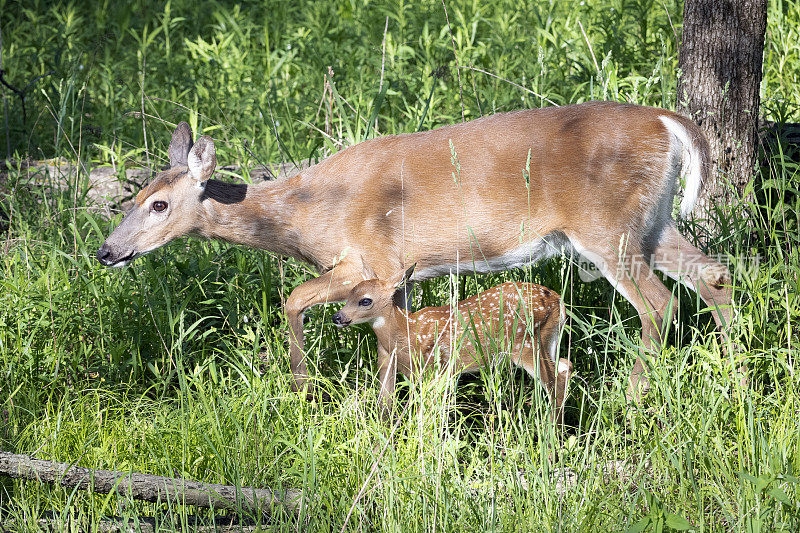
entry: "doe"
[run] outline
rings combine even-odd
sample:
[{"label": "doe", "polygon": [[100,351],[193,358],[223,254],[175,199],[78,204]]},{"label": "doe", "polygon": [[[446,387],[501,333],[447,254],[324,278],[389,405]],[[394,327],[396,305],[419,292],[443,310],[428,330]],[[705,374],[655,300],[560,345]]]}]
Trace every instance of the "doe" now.
[{"label": "doe", "polygon": [[408,314],[402,307],[403,289],[413,273],[414,266],[388,280],[378,280],[368,266],[364,265],[364,277],[369,278],[353,287],[343,308],[333,316],[333,322],[340,327],[369,322],[377,337],[380,381],[379,402],[384,417],[390,413],[397,371],[412,379],[427,369],[439,367],[440,371],[454,375],[464,372],[477,372],[483,365],[499,362],[501,357],[509,356],[511,361],[534,377],[538,374],[553,403],[553,420],[560,421],[568,382],[572,372],[572,363],[565,358],[557,359],[558,340],[565,318],[563,301],[554,291],[535,284],[507,282],[459,302],[457,306],[429,307]]},{"label": "doe", "polygon": [[196,235],[263,249],[309,263],[320,275],[297,286],[285,301],[293,388],[311,393],[304,340],[303,317],[312,306],[342,301],[362,276],[362,256],[383,280],[415,263],[414,283],[446,274],[511,270],[550,257],[574,252],[594,263],[611,284],[635,307],[642,324],[642,347],[630,375],[628,398],[636,401],[647,388],[646,355],[661,348],[665,324],[672,323],[673,295],[652,271],[656,269],[690,287],[706,303],[723,335],[734,316],[731,273],[723,264],[705,255],[678,232],[672,213],[674,198],[683,174],[686,183],[680,213],[689,214],[712,168],[709,145],[696,123],[666,110],[610,102],[589,102],[576,105],[502,113],[429,131],[375,138],[344,149],[292,178],[256,184],[230,183],[211,179],[216,167],[215,145],[211,138],[203,135],[194,141],[191,127],[183,121],[174,131],[168,150],[170,165],[137,195],[134,205],[96,253],[102,265],[120,267],[182,235]]}]

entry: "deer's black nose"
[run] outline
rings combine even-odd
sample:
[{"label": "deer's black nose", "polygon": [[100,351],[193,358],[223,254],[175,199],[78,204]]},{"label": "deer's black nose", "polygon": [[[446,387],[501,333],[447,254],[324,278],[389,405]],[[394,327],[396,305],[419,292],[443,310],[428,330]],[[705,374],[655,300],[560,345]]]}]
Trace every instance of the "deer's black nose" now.
[{"label": "deer's black nose", "polygon": [[342,327],[349,325],[351,321],[340,311],[339,311],[333,315],[332,320],[335,325]]},{"label": "deer's black nose", "polygon": [[97,259],[102,265],[107,266],[111,265],[113,261],[112,261],[110,257],[112,253],[111,249],[104,243],[98,250],[96,255]]},{"label": "deer's black nose", "polygon": [[99,249],[96,255],[97,258],[100,263],[105,266],[122,266],[128,263],[136,257],[136,253],[135,250],[130,250],[124,251],[125,255],[121,255],[120,251],[111,246],[106,243],[104,243]]}]

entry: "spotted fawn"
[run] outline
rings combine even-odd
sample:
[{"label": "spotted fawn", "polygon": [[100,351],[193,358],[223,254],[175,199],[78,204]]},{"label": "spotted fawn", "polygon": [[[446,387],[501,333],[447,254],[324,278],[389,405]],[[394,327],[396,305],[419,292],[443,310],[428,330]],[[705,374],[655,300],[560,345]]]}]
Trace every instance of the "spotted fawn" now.
[{"label": "spotted fawn", "polygon": [[[456,375],[462,372],[477,372],[482,365],[496,362],[507,355],[514,364],[521,367],[532,376],[538,375],[548,392],[554,405],[553,418],[560,421],[568,382],[572,372],[572,362],[557,356],[559,333],[565,319],[565,311],[560,296],[546,287],[528,283],[507,282],[459,302],[457,306],[427,307],[409,315],[401,306],[403,290],[413,271],[413,265],[408,271],[398,273],[392,280],[366,279],[352,288],[342,309],[333,316],[333,323],[340,327],[369,322],[378,339],[380,392],[379,399],[384,415],[390,412],[397,371],[411,378],[417,377],[425,369],[439,365],[440,371]],[[365,264],[364,278],[371,278],[372,273]]]}]

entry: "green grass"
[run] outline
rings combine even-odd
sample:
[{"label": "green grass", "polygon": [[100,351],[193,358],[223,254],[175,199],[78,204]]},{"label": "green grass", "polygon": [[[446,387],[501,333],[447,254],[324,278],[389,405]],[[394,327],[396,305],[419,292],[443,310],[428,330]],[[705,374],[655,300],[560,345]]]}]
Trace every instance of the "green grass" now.
[{"label": "green grass", "polygon": [[[121,216],[107,217],[86,200],[86,170],[97,165],[163,165],[171,123],[187,119],[196,131],[215,136],[221,164],[321,158],[349,144],[380,134],[414,131],[461,120],[462,108],[467,119],[491,112],[604,98],[673,108],[681,4],[646,0],[602,0],[594,2],[447,2],[459,65],[486,71],[507,81],[467,68],[456,71],[453,46],[441,2],[177,2],[21,3],[0,0],[3,64],[7,80],[19,88],[43,74],[27,92],[25,121],[19,98],[6,89],[0,153],[15,158],[63,157],[85,168],[63,191],[40,187],[43,177],[12,168],[0,190],[0,449],[91,467],[181,476],[207,482],[302,489],[311,495],[298,516],[279,514],[261,525],[277,530],[602,530],[795,531],[800,529],[800,421],[800,380],[796,372],[800,340],[798,167],[795,154],[772,154],[754,177],[755,201],[718,209],[723,231],[709,244],[711,254],[761,257],[756,269],[737,268],[735,297],[740,314],[731,332],[745,350],[734,358],[722,350],[708,313],[691,292],[679,287],[678,325],[654,363],[643,412],[630,413],[623,396],[641,333],[632,309],[606,282],[580,283],[576,268],[563,258],[520,271],[460,279],[458,292],[469,295],[509,278],[540,282],[563,293],[571,314],[561,347],[574,360],[576,372],[562,436],[548,426],[549,409],[542,388],[519,372],[498,371],[448,387],[440,382],[399,389],[401,414],[395,427],[383,425],[378,417],[375,340],[368,328],[338,331],[330,323],[331,309],[314,309],[305,326],[317,383],[333,396],[331,404],[309,404],[289,390],[287,326],[280,307],[290,290],[313,275],[306,266],[255,250],[183,239],[122,270],[103,269],[93,253]],[[90,526],[106,516],[156,516],[165,530],[180,529],[181,518],[195,511],[2,479],[0,486],[0,524],[24,531],[37,530],[33,519],[52,511],[65,527],[72,518]],[[798,122],[800,94],[800,2],[770,0],[762,115],[772,120]],[[442,279],[423,283],[418,305],[442,304],[454,290]],[[577,472],[577,483],[560,494],[554,472],[567,467]],[[753,373],[749,388],[739,389],[735,370],[743,359]],[[624,476],[607,474],[609,461],[625,461]],[[698,227],[688,221],[683,232],[694,236]]]}]

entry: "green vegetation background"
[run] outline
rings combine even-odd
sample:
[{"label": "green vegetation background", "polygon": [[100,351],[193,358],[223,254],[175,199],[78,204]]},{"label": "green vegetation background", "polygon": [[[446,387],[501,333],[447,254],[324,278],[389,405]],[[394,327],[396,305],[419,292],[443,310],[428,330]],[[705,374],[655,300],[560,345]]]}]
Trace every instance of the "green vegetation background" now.
[{"label": "green vegetation background", "polygon": [[[528,279],[562,291],[571,315],[561,346],[578,371],[567,409],[567,428],[559,436],[547,425],[548,407],[538,384],[503,368],[453,387],[432,383],[399,393],[406,409],[394,431],[380,423],[375,406],[375,340],[368,328],[342,333],[330,326],[330,308],[310,313],[306,329],[318,383],[334,397],[329,405],[308,404],[289,390],[286,325],[280,304],[291,289],[312,275],[306,266],[261,252],[191,239],[177,242],[120,271],[101,268],[92,255],[119,219],[87,201],[87,170],[99,164],[117,168],[163,165],[170,132],[180,119],[217,140],[218,161],[250,167],[265,162],[317,159],[372,136],[428,129],[499,111],[607,99],[674,108],[682,3],[656,0],[446,2],[426,1],[58,2],[0,0],[4,79],[26,92],[25,102],[4,88],[0,152],[11,161],[60,157],[79,164],[81,171],[62,188],[40,186],[55,176],[33,174],[10,163],[0,187],[0,449],[93,467],[172,475],[225,484],[301,488],[309,495],[299,516],[279,514],[263,526],[276,529],[463,530],[606,530],[797,531],[800,526],[797,476],[800,469],[800,385],[795,368],[799,335],[797,154],[772,149],[753,179],[754,200],[715,210],[723,230],[708,250],[734,261],[738,318],[732,335],[744,350],[723,352],[706,311],[690,291],[675,286],[681,307],[671,343],[653,362],[652,388],[641,411],[633,414],[623,401],[626,379],[637,349],[639,328],[631,309],[604,281],[582,285],[567,258],[512,273],[424,283],[416,305],[443,303],[452,294],[471,294],[505,279]],[[170,531],[190,511],[0,479],[0,522],[31,531],[42,512],[95,525],[103,515],[156,515]],[[800,1],[770,0],[761,113],[769,121],[798,121],[800,94]],[[567,467],[578,474],[575,485],[557,491],[557,474]],[[753,373],[745,390],[736,385],[735,369],[742,360]],[[689,236],[700,231],[691,220],[682,226]],[[758,256],[758,265],[736,260]]]}]

